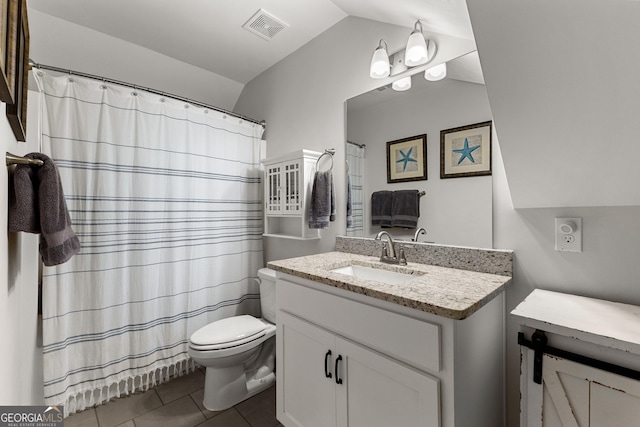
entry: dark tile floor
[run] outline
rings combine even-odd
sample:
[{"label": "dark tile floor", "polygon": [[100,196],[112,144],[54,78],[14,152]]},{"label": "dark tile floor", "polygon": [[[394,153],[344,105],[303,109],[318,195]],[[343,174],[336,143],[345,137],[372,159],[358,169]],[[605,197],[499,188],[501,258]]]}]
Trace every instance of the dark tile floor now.
[{"label": "dark tile floor", "polygon": [[138,393],[122,398],[113,400],[109,403],[74,414],[65,419],[65,427],[236,427],[271,427],[282,426],[275,418],[275,386],[274,386],[227,410],[218,412],[207,411],[202,405],[204,390],[204,371],[197,370],[191,374],[179,377],[143,393]]}]

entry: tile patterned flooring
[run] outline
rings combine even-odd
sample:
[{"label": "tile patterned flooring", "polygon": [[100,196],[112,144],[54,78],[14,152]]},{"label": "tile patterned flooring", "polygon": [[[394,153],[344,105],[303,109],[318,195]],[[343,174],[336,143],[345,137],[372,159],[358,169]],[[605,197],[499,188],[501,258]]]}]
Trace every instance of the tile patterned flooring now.
[{"label": "tile patterned flooring", "polygon": [[255,396],[225,411],[213,412],[206,410],[202,405],[204,390],[204,371],[197,370],[191,374],[179,377],[143,393],[136,393],[126,397],[113,400],[109,403],[74,414],[65,419],[65,427],[236,427],[275,427],[282,426],[275,418],[275,385]]}]

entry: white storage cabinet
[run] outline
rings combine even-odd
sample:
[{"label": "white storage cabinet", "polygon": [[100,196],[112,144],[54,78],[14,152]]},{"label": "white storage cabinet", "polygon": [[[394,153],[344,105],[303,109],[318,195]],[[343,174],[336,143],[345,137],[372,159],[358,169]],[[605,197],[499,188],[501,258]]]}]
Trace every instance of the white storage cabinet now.
[{"label": "white storage cabinet", "polygon": [[640,332],[640,307],[631,305],[548,291],[538,289],[533,291],[511,314],[521,325],[519,340],[521,347],[521,427],[627,427],[640,425]]},{"label": "white storage cabinet", "polygon": [[264,192],[265,236],[271,236],[298,239],[315,239],[319,238],[318,230],[308,228],[308,216],[313,176],[317,160],[322,153],[308,150],[298,150],[279,157],[263,160],[264,170]]}]

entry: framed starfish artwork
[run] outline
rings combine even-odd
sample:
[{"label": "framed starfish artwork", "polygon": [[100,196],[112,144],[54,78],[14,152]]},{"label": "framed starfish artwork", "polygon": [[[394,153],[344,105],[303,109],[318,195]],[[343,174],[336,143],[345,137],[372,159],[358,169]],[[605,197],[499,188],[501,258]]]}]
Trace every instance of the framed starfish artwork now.
[{"label": "framed starfish artwork", "polygon": [[393,183],[423,180],[427,180],[427,151],[426,149],[427,135],[423,134],[398,140],[387,142],[387,183]]},{"label": "framed starfish artwork", "polygon": [[440,179],[451,178],[491,175],[492,171],[492,144],[491,140],[492,132],[492,122],[489,121],[440,131],[440,154],[441,158]]}]

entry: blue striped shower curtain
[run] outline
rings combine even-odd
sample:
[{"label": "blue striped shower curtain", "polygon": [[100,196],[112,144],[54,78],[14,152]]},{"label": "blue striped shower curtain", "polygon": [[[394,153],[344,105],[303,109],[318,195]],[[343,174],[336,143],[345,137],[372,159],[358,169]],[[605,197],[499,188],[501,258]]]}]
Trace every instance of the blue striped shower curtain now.
[{"label": "blue striped shower curtain", "polygon": [[74,228],[83,250],[63,265],[43,268],[43,338],[45,397],[47,405],[64,405],[67,414],[164,381],[169,375],[193,368],[187,353],[188,338],[195,330],[212,321],[238,314],[259,314],[259,292],[254,278],[263,261],[262,232],[262,200],[260,158],[262,126],[146,92],[74,76],[56,77],[36,69],[40,90],[42,151],[53,159],[59,170]]}]

